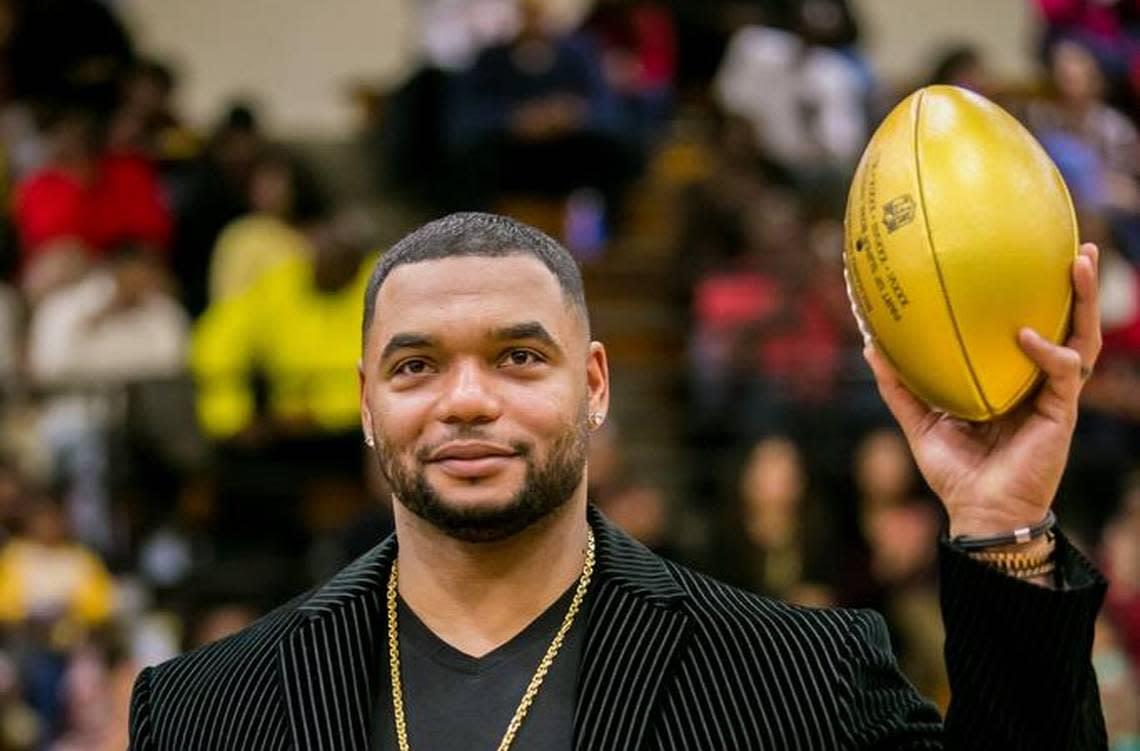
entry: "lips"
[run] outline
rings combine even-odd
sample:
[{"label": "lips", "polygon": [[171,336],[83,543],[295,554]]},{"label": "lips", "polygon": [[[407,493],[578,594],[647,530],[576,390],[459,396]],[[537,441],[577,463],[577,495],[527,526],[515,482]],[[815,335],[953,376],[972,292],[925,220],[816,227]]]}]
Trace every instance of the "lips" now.
[{"label": "lips", "polygon": [[495,444],[480,442],[455,442],[446,444],[431,452],[428,459],[429,462],[437,462],[449,460],[474,460],[495,457],[511,457],[517,454],[514,449]]},{"label": "lips", "polygon": [[464,480],[474,480],[492,475],[501,471],[517,456],[517,452],[508,447],[487,443],[464,442],[447,444],[431,452],[428,463],[438,468],[447,475]]}]

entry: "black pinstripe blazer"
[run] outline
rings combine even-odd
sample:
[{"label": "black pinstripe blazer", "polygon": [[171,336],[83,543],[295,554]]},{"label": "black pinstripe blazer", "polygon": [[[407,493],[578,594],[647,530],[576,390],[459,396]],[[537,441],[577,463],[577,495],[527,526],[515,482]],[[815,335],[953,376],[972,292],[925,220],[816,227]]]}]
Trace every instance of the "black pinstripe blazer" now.
[{"label": "black pinstripe blazer", "polygon": [[[1090,659],[1093,623],[1105,590],[1104,578],[1062,538],[1057,552],[1070,588],[1058,592],[1013,580],[944,546],[940,553],[947,658],[953,697],[946,721],[901,677],[891,652],[883,619],[871,610],[804,609],[742,592],[659,558],[622,533],[591,508],[589,518],[597,539],[597,568],[581,663],[574,733],[578,751],[793,749],[1101,749],[1108,745]],[[290,602],[238,634],[143,671],[136,684],[130,712],[133,751],[302,750],[366,751],[373,693],[385,685],[385,581],[397,545],[391,537],[316,590]]]}]

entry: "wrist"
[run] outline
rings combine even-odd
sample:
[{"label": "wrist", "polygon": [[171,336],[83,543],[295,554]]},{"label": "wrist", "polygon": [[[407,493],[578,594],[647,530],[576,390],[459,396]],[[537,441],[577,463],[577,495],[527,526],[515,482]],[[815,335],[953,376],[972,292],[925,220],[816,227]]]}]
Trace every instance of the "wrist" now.
[{"label": "wrist", "polygon": [[948,534],[951,539],[962,536],[969,537],[988,537],[1007,534],[1019,529],[1030,528],[1041,523],[1049,512],[1049,508],[1030,507],[1025,509],[998,509],[992,508],[978,509],[974,508],[948,513]]}]

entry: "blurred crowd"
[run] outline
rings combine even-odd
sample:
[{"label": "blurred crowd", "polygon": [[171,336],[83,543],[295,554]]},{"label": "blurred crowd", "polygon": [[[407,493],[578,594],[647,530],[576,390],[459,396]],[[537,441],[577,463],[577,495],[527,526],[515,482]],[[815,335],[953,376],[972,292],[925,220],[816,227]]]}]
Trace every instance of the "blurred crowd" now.
[{"label": "blurred crowd", "polygon": [[[611,263],[666,265],[669,300],[684,331],[683,388],[662,408],[679,415],[686,488],[670,493],[633,469],[635,448],[610,424],[590,446],[590,493],[604,511],[647,545],[749,590],[810,606],[875,607],[887,617],[903,669],[921,691],[945,708],[950,694],[943,665],[935,560],[943,519],[866,372],[842,277],[842,215],[848,180],[875,125],[909,89],[931,83],[962,85],[994,98],[1024,121],[1057,163],[1075,198],[1084,238],[1100,243],[1105,351],[1088,387],[1058,510],[1065,529],[1112,579],[1093,654],[1114,750],[1140,748],[1140,50],[1140,2],[1028,0],[1040,20],[1037,81],[1007,84],[968,43],[937,51],[912,81],[881,81],[862,49],[858,20],[844,0],[597,0],[582,17],[559,18],[539,0],[418,0],[419,63],[391,90],[360,90],[359,157],[376,175],[369,194],[344,200],[315,161],[271,134],[250,102],[219,102],[216,122],[194,124],[179,114],[179,74],[139,49],[112,6],[99,0],[0,0],[0,524],[0,749],[124,749],[129,686],[140,667],[233,632],[371,547],[392,529],[388,496],[360,437],[357,376],[363,287],[377,251],[383,205],[398,204],[415,218],[460,208],[511,211],[558,235],[596,276]],[[665,223],[648,228],[644,205],[654,201]],[[649,242],[656,253],[629,255]]]}]

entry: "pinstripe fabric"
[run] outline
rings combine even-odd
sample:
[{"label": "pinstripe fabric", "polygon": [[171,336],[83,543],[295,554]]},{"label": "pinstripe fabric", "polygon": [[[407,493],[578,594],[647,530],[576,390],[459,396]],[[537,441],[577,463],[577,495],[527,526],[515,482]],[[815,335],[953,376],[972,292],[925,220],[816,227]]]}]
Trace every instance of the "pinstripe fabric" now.
[{"label": "pinstripe fabric", "polygon": [[[871,611],[801,608],[744,593],[657,557],[616,529],[591,507],[590,520],[597,536],[597,571],[582,657],[574,726],[577,751],[788,749],[1105,749],[1104,724],[1090,663],[1092,625],[1106,585],[1094,568],[1061,539],[1058,557],[1072,588],[1052,592],[1012,580],[943,546],[941,559],[948,662],[954,698],[946,722],[898,673],[882,618]],[[241,633],[142,672],[132,700],[131,729],[133,751],[277,750],[368,751],[369,710],[382,680],[386,621],[381,593],[396,547],[392,537],[319,588],[285,605]]]}]

